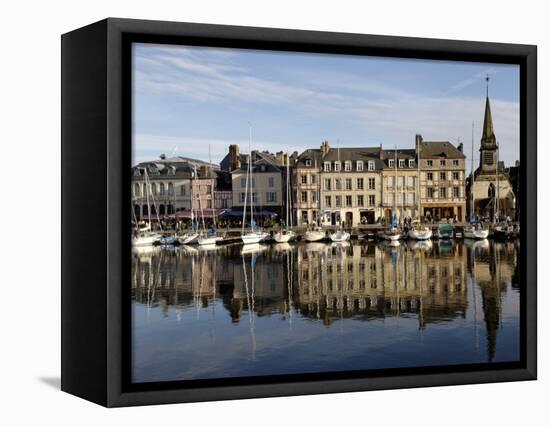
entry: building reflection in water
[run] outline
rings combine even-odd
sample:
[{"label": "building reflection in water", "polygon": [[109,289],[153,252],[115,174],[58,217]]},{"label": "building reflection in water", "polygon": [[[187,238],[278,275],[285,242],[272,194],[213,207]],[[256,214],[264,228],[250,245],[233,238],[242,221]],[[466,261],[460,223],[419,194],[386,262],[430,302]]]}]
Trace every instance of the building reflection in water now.
[{"label": "building reflection in water", "polygon": [[150,308],[161,308],[166,314],[170,308],[180,312],[192,309],[196,311],[196,319],[201,321],[201,312],[210,307],[213,315],[226,314],[228,322],[248,321],[253,355],[255,351],[256,333],[255,321],[262,316],[288,320],[290,328],[294,320],[317,321],[329,327],[342,320],[378,321],[388,317],[416,319],[420,333],[434,324],[462,319],[471,313],[476,327],[485,327],[487,360],[492,361],[495,355],[498,329],[501,325],[502,297],[509,287],[519,290],[518,272],[519,252],[518,243],[499,243],[467,240],[463,242],[441,241],[392,244],[349,244],[301,243],[296,245],[260,246],[251,247],[227,246],[208,250],[192,247],[181,247],[167,251],[155,248],[133,251],[132,295],[135,302]]}]

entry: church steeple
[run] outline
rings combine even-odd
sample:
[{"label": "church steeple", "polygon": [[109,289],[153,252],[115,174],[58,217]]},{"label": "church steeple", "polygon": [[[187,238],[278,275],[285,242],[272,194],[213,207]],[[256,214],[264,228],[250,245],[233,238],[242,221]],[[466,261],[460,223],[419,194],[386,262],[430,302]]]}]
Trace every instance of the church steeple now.
[{"label": "church steeple", "polygon": [[489,76],[487,75],[486,79],[487,83],[486,96],[485,113],[482,131],[481,149],[497,149],[496,141],[496,137],[494,133],[494,130],[492,117],[488,90]]}]

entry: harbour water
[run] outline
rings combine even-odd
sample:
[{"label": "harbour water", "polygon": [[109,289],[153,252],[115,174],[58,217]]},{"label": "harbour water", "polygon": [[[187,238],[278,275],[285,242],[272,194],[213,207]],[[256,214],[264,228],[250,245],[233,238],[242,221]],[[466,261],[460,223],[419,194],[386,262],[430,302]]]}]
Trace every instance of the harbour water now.
[{"label": "harbour water", "polygon": [[470,241],[466,240],[388,243],[360,242],[343,243],[305,243],[245,246],[238,244],[210,248],[192,247],[134,249],[132,259],[132,381],[136,383],[268,375],[514,361],[519,361],[519,242]]}]

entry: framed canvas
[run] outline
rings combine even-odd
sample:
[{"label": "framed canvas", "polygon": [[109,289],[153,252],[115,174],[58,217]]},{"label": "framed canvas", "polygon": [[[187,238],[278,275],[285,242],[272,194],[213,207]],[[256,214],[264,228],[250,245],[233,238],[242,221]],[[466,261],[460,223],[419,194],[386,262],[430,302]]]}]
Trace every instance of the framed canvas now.
[{"label": "framed canvas", "polygon": [[110,18],[62,35],[62,390],[108,407],[121,406],[525,380],[536,380],[536,166],[536,46],[119,19]]}]

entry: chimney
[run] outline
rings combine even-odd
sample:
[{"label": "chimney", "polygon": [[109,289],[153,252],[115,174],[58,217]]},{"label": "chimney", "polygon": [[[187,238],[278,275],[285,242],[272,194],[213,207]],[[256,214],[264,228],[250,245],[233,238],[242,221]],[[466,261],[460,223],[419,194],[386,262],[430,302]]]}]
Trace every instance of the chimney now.
[{"label": "chimney", "polygon": [[235,144],[233,144],[229,146],[229,150],[230,170],[233,170],[240,167],[239,154],[239,146]]},{"label": "chimney", "polygon": [[384,158],[383,153],[384,155],[383,150],[382,144],[380,144],[379,153],[379,159],[382,160],[384,159],[383,156]]},{"label": "chimney", "polygon": [[281,166],[286,164],[286,159],[285,161],[286,155],[281,151],[280,151],[276,153],[276,160],[277,164]]},{"label": "chimney", "polygon": [[166,159],[166,155],[165,154],[161,154],[159,158],[162,160],[165,160]]},{"label": "chimney", "polygon": [[416,134],[415,139],[415,149],[418,155],[419,154],[422,152],[422,145],[423,139],[421,135],[420,134]]},{"label": "chimney", "polygon": [[458,150],[462,153],[463,153],[463,144],[461,141],[457,147]]},{"label": "chimney", "polygon": [[323,157],[328,154],[328,153],[330,149],[329,142],[326,140],[324,140],[321,145],[320,149]]}]

